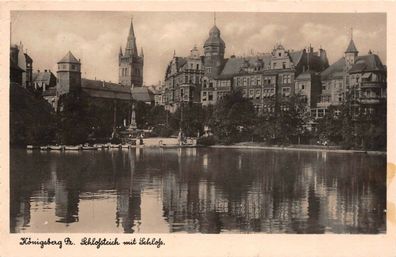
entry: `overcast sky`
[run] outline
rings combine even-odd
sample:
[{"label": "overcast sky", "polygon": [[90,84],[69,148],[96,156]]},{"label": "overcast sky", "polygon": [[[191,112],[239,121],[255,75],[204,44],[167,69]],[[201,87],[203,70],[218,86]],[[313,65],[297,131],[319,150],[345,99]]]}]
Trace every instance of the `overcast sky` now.
[{"label": "overcast sky", "polygon": [[[118,58],[119,46],[125,47],[132,15],[138,48],[143,47],[145,56],[144,79],[146,85],[157,84],[159,80],[163,81],[166,67],[175,49],[178,56],[186,56],[195,44],[203,54],[203,44],[213,23],[213,13],[201,12],[192,13],[182,12],[174,13],[162,12],[91,12],[18,11],[11,14],[11,43],[15,44],[21,41],[34,61],[34,70],[50,69],[56,73],[56,63],[70,50],[76,57],[81,59],[83,77],[118,82]],[[386,64],[386,14],[301,14],[263,13],[221,13],[216,14],[217,19],[216,23],[226,44],[226,57],[234,54],[238,56],[248,55],[253,52],[270,52],[276,43],[282,43],[286,49],[300,50],[310,44],[317,50],[321,45],[326,51],[331,64],[342,56],[350,39],[350,28],[353,27],[353,37],[360,54],[366,54],[370,48],[380,56],[381,60]]]}]

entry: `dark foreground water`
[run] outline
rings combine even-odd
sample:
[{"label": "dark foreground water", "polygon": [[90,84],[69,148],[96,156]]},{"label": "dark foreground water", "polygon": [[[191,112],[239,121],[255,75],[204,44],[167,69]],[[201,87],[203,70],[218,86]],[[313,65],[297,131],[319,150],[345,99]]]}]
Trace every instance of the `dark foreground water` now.
[{"label": "dark foreground water", "polygon": [[10,195],[10,232],[62,232],[157,233],[180,232],[199,233],[243,233],[252,232],[275,233],[384,233],[386,229],[386,157],[361,154],[256,150],[216,149],[147,149],[107,150],[92,152],[46,152],[19,150],[11,150]]}]

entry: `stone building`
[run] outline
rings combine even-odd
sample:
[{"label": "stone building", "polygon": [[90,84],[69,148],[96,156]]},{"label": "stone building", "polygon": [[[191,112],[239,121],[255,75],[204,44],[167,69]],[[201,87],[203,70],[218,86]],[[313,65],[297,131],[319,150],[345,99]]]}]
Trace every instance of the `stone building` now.
[{"label": "stone building", "polygon": [[62,95],[81,88],[81,64],[79,60],[69,51],[58,63],[57,78],[57,87],[58,95]]},{"label": "stone building", "polygon": [[324,116],[329,106],[337,106],[343,103],[346,99],[346,94],[349,93],[353,94],[353,98],[368,109],[372,109],[376,103],[378,104],[386,99],[386,86],[387,88],[386,76],[387,72],[378,55],[374,54],[370,51],[367,55],[358,55],[359,53],[352,38],[351,39],[343,57],[339,59],[325,70],[321,74],[322,91],[316,108],[312,109],[312,116],[315,118],[320,118]]},{"label": "stone building", "polygon": [[165,77],[165,83],[163,91],[162,100],[165,104],[166,109],[174,112],[181,103],[200,103],[201,80],[204,73],[203,60],[196,46],[194,46],[188,57],[179,57],[175,54],[167,67]]},{"label": "stone building", "polygon": [[124,53],[123,54],[122,49],[120,46],[119,57],[119,83],[122,85],[132,87],[139,87],[143,86],[143,71],[144,59],[143,48],[141,49],[140,56],[138,53],[135,35],[133,25],[133,21],[131,20],[130,28]]}]

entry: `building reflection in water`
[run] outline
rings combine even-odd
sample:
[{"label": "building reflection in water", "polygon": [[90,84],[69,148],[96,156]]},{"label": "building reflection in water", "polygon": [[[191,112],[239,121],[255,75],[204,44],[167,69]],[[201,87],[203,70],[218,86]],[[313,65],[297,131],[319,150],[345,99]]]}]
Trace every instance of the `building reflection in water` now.
[{"label": "building reflection in water", "polygon": [[[81,223],[82,232],[96,231],[94,227],[101,226],[79,218],[83,214],[96,211],[98,215],[112,215],[107,220],[112,221],[109,232],[145,233],[145,222],[149,220],[154,231],[158,224],[167,223],[169,232],[231,233],[250,232],[281,233],[385,233],[386,183],[386,157],[357,154],[338,154],[334,153],[215,149],[138,149],[113,150],[74,154],[30,152],[15,150],[11,151],[11,212],[11,232],[30,231],[30,226],[36,223],[32,215],[54,209],[54,219],[48,221],[75,227],[77,231]],[[93,209],[82,202],[89,201],[106,201],[108,210],[100,204]],[[151,213],[154,209],[161,213]]]},{"label": "building reflection in water", "polygon": [[[139,228],[141,216],[141,212],[140,208],[141,202],[141,196],[140,185],[135,182],[135,169],[136,161],[140,156],[141,151],[138,147],[138,149],[128,151],[127,155],[129,160],[129,173],[126,175],[121,175],[124,179],[118,180],[117,187],[117,200],[116,223],[118,227],[121,224],[125,233],[131,233],[135,232],[135,229],[139,232]],[[135,228],[135,222],[137,223],[137,227]]]}]

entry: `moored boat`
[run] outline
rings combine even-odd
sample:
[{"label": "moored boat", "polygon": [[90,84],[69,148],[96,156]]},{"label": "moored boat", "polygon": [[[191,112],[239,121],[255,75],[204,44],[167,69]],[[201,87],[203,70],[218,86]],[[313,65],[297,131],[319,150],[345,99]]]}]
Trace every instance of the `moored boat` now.
[{"label": "moored boat", "polygon": [[98,150],[98,147],[92,146],[82,146],[82,150]]},{"label": "moored boat", "polygon": [[121,148],[126,149],[132,148],[130,147],[133,145],[129,144],[123,144],[122,143]]},{"label": "moored boat", "polygon": [[29,145],[28,144],[26,148],[29,150],[32,150],[39,149],[39,146]]},{"label": "moored boat", "polygon": [[108,145],[106,144],[94,144],[93,146],[98,148],[99,149],[103,149],[108,148]]},{"label": "moored boat", "polygon": [[64,148],[64,146],[60,145],[52,145],[48,146],[49,150],[57,150],[62,151]]},{"label": "moored boat", "polygon": [[66,150],[70,150],[77,151],[82,149],[82,146],[80,145],[75,145],[77,146],[71,145],[67,146],[65,146],[64,149]]},{"label": "moored boat", "polygon": [[49,150],[49,147],[47,146],[40,146],[40,150],[45,151]]},{"label": "moored boat", "polygon": [[110,144],[109,147],[112,148],[121,148],[121,144]]}]

